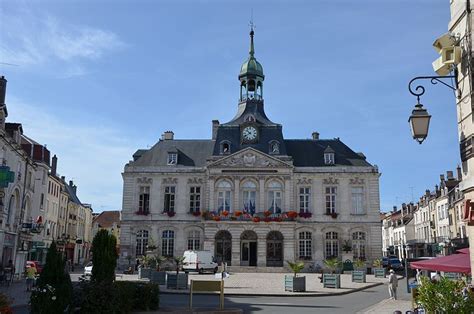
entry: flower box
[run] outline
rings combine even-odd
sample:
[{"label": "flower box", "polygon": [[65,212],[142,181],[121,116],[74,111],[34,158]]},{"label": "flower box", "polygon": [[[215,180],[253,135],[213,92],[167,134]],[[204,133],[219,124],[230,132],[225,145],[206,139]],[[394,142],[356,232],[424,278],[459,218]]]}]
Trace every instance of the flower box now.
[{"label": "flower box", "polygon": [[260,218],[258,217],[254,217],[253,220],[253,222],[258,223],[260,222]]},{"label": "flower box", "polygon": [[299,215],[298,216],[301,218],[303,218],[307,219],[312,217],[312,213],[308,212],[301,212],[297,214]]},{"label": "flower box", "polygon": [[385,278],[386,276],[386,272],[385,268],[375,268],[373,269],[375,277],[378,278]]},{"label": "flower box", "polygon": [[293,219],[295,219],[298,215],[299,214],[295,211],[290,211],[286,213],[287,217]]},{"label": "flower box", "polygon": [[340,287],[340,274],[323,274],[323,287],[326,288],[332,288],[339,289]]},{"label": "flower box", "polygon": [[336,219],[338,215],[337,213],[331,213],[331,217],[334,219]]},{"label": "flower box", "polygon": [[220,221],[221,220],[219,216],[214,216],[213,219],[215,221]]},{"label": "flower box", "polygon": [[167,272],[161,271],[151,270],[150,277],[151,278],[149,278],[151,282],[157,283],[160,285],[165,285],[166,283]]},{"label": "flower box", "polygon": [[222,210],[222,214],[225,218],[226,217],[229,215],[229,212],[225,210],[223,212]]},{"label": "flower box", "polygon": [[305,276],[300,277],[296,277],[292,275],[285,275],[285,291],[298,292],[305,292],[306,290],[306,285]]},{"label": "flower box", "polygon": [[201,216],[201,212],[199,211],[195,211],[191,212],[192,215],[196,217],[197,217]]},{"label": "flower box", "polygon": [[271,211],[267,210],[266,209],[263,213],[265,217],[269,217],[272,213]]},{"label": "flower box", "polygon": [[137,215],[141,215],[146,216],[150,213],[149,212],[137,211],[136,211],[135,214]]},{"label": "flower box", "polygon": [[240,217],[242,215],[242,211],[237,210],[237,211],[234,212],[234,216],[236,217]]},{"label": "flower box", "polygon": [[366,275],[365,271],[359,270],[356,270],[352,271],[352,282],[362,283],[366,283]]},{"label": "flower box", "polygon": [[138,274],[139,279],[150,279],[151,275],[151,273],[152,269],[148,268],[139,267]]},{"label": "flower box", "polygon": [[188,287],[188,274],[184,273],[178,273],[180,274],[172,273],[168,273],[167,275],[167,279],[166,283],[167,289],[187,289]]}]

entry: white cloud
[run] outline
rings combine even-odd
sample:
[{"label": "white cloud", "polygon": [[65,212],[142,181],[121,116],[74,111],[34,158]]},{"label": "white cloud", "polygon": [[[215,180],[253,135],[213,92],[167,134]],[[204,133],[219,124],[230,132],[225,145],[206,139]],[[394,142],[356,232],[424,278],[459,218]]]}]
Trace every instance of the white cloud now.
[{"label": "white cloud", "polygon": [[107,209],[121,209],[122,181],[121,174],[125,165],[129,160],[136,149],[143,146],[129,138],[115,129],[101,125],[92,125],[76,117],[59,118],[51,113],[45,112],[41,104],[28,104],[10,95],[9,100],[9,114],[8,121],[22,123],[25,134],[40,143],[46,144],[52,155],[56,154],[58,158],[58,171],[62,175],[66,176],[66,180],[73,179],[78,187],[78,196],[83,203],[91,203],[95,211],[99,211]]},{"label": "white cloud", "polygon": [[[50,65],[55,63],[64,64],[73,64],[79,68],[81,62],[99,59],[109,52],[125,45],[116,34],[110,31],[87,26],[76,25],[61,21],[53,16],[40,12],[32,12],[24,8],[7,15],[4,11],[0,16],[3,25],[8,25],[8,31],[3,32],[0,44],[0,62],[16,64],[23,67],[35,65]],[[81,71],[81,75],[87,72]]]}]

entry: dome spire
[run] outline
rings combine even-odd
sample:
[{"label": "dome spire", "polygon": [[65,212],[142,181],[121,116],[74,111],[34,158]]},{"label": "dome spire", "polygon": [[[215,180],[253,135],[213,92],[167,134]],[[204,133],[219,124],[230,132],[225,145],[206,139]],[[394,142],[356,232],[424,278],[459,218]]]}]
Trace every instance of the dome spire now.
[{"label": "dome spire", "polygon": [[254,27],[253,20],[251,20],[250,23],[251,28],[250,35],[250,48],[249,53],[251,58],[254,58]]}]

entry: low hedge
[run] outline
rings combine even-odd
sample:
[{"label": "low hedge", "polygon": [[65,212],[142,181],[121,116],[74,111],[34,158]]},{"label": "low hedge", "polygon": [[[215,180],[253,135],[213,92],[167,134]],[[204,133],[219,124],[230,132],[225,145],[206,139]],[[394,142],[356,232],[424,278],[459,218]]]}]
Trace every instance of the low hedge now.
[{"label": "low hedge", "polygon": [[82,282],[75,290],[74,297],[74,304],[79,313],[128,313],[139,310],[141,311],[156,310],[159,308],[159,285],[152,283],[142,283],[122,281],[118,281],[111,283],[104,283]]}]

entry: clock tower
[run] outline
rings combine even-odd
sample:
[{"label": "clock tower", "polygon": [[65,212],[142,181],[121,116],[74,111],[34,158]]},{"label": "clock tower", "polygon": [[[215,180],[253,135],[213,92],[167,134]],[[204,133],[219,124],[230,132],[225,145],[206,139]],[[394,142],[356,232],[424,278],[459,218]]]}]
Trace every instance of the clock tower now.
[{"label": "clock tower", "polygon": [[286,151],[282,131],[282,126],[271,121],[266,115],[264,110],[263,87],[265,76],[263,72],[263,66],[256,60],[255,53],[254,37],[255,33],[252,26],[250,33],[250,45],[248,58],[242,65],[238,76],[240,92],[239,97],[238,110],[235,116],[231,121],[219,125],[217,129],[215,140],[214,156],[219,155],[231,154],[244,148],[251,147],[268,154],[279,155],[286,155]]}]

